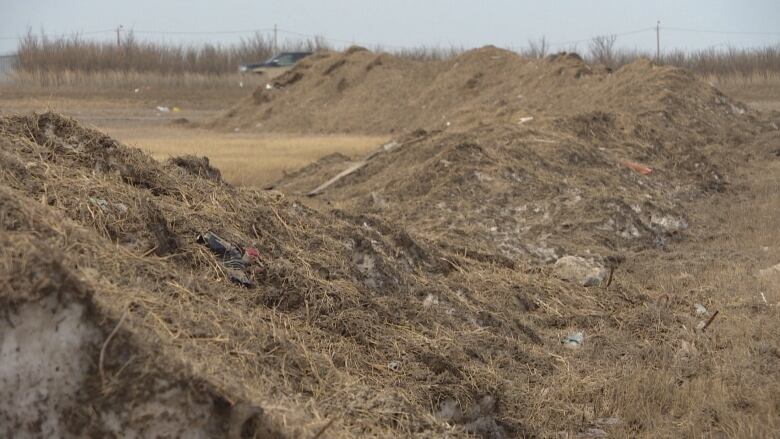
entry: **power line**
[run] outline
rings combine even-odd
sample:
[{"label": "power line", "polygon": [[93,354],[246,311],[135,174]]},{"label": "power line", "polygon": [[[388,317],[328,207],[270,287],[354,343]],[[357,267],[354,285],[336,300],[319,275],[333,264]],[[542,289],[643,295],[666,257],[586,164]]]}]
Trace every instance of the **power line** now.
[{"label": "power line", "polygon": [[[54,37],[67,38],[80,37],[78,36],[111,33],[115,32],[115,29],[108,29],[106,30],[102,30],[79,32],[74,32],[60,35],[56,34],[51,35]],[[26,36],[20,36],[12,37],[8,36],[0,37],[0,40],[22,40],[28,37]],[[37,38],[37,35],[32,35]],[[46,34],[42,36],[47,37]]]},{"label": "power line", "polygon": [[273,32],[273,28],[264,28],[262,29],[236,30],[214,31],[169,31],[147,30],[141,30],[129,29],[128,31],[132,33],[143,34],[166,35],[216,35],[239,34]]},{"label": "power line", "polygon": [[[258,29],[199,31],[172,31],[141,29],[128,29],[127,32],[144,35],[226,35],[268,33],[273,32],[275,28],[260,28]],[[344,44],[359,44],[370,47],[385,47],[397,49],[412,49],[416,47],[393,44],[357,42],[355,41],[299,32],[287,29],[277,28],[278,32],[299,37],[321,39],[328,42]],[[780,35],[780,32],[772,31],[744,31],[701,29],[661,26],[660,30],[679,32],[719,34],[726,35]],[[117,29],[93,30],[92,31],[74,32],[60,35],[54,34],[52,37],[71,38],[89,35],[95,35],[113,33]],[[658,30],[655,26],[616,33],[605,33],[602,35],[621,37]],[[548,43],[550,47],[555,47],[578,44],[592,41],[593,37],[574,40]],[[23,40],[28,36],[0,36],[0,40]]]},{"label": "power line", "polygon": [[664,30],[683,32],[698,33],[728,34],[751,35],[780,35],[780,32],[760,31],[741,31],[721,30],[717,30],[695,29],[690,28],[668,27],[663,26],[659,29]]}]

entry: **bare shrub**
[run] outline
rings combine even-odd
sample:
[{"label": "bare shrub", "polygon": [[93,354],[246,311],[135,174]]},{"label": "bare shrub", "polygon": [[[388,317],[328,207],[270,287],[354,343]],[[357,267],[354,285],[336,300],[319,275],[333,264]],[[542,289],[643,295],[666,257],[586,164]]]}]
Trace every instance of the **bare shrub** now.
[{"label": "bare shrub", "polygon": [[590,44],[590,56],[594,61],[609,67],[615,67],[615,43],[617,39],[617,35],[603,35],[601,36],[597,36],[593,38]]}]

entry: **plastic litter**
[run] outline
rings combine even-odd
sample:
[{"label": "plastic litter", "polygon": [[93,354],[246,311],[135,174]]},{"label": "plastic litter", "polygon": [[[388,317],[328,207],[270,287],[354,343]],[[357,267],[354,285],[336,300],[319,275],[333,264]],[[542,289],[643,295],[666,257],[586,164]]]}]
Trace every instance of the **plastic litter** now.
[{"label": "plastic litter", "polygon": [[104,212],[110,212],[113,210],[122,215],[128,212],[128,208],[125,204],[121,203],[110,203],[106,200],[101,198],[95,197],[89,197],[89,201],[93,204],[98,207]]},{"label": "plastic litter", "polygon": [[530,116],[526,117],[521,117],[518,122],[519,124],[523,124],[527,122],[532,121],[534,118]]},{"label": "plastic litter", "polygon": [[163,106],[157,106],[156,108],[158,112],[165,113],[167,113],[171,111],[169,107]]},{"label": "plastic litter", "polygon": [[110,208],[109,204],[105,199],[93,197],[89,197],[90,202],[97,206],[102,210],[107,212]]},{"label": "plastic litter", "polygon": [[701,304],[697,303],[694,305],[695,309],[695,316],[698,317],[703,317],[709,315],[709,312],[706,307],[705,307]]},{"label": "plastic litter", "polygon": [[174,106],[171,111],[175,113],[181,112],[181,109],[178,107]]},{"label": "plastic litter", "polygon": [[575,332],[570,334],[563,340],[563,344],[565,348],[575,349],[580,347],[584,341],[584,336],[583,332]]},{"label": "plastic litter", "polygon": [[652,173],[653,169],[644,165],[629,161],[624,161],[623,165],[643,175],[648,175]]},{"label": "plastic litter", "polygon": [[400,363],[396,361],[390,361],[387,366],[389,370],[394,371],[398,371],[400,367]]},{"label": "plastic litter", "polygon": [[225,269],[229,280],[248,288],[254,287],[255,283],[249,278],[253,274],[264,272],[259,251],[253,247],[244,248],[221,237],[210,231],[200,235],[196,239],[197,243],[205,245],[214,253],[222,257],[221,264]]}]

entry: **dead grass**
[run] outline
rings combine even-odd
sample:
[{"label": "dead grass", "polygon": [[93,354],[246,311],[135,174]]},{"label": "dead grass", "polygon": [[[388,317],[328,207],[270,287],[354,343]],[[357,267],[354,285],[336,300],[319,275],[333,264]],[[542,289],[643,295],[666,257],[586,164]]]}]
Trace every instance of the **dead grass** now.
[{"label": "dead grass", "polygon": [[337,152],[350,156],[359,156],[375,149],[388,138],[380,136],[333,135],[321,136],[300,136],[277,134],[251,134],[237,133],[227,134],[203,130],[168,127],[158,127],[154,129],[140,130],[130,127],[118,127],[105,130],[113,137],[129,145],[141,148],[157,159],[162,160],[175,156],[190,154],[209,157],[211,164],[220,169],[226,181],[243,186],[262,186],[272,182],[281,177],[283,173],[296,170],[327,154]]}]

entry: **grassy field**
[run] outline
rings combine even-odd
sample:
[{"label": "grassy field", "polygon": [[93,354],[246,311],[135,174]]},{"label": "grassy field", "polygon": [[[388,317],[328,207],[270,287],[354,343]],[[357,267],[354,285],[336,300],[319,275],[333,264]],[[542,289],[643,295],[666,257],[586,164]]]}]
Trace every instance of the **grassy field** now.
[{"label": "grassy field", "polygon": [[[158,77],[156,85],[142,86],[138,93],[128,87],[74,85],[62,87],[21,87],[11,84],[0,85],[0,112],[21,112],[54,110],[75,118],[104,132],[129,145],[138,147],[161,160],[174,156],[190,154],[210,157],[211,163],[221,170],[225,179],[233,184],[251,186],[263,186],[275,181],[287,171],[293,171],[327,154],[338,152],[351,156],[360,156],[386,142],[386,137],[351,135],[301,136],[293,134],[274,134],[212,131],[174,125],[174,120],[184,118],[192,122],[202,121],[216,115],[253,90],[249,86],[242,88],[227,79],[215,86],[199,87],[197,82],[178,86],[163,87]],[[137,75],[140,84],[155,84],[157,75]],[[177,107],[181,111],[164,113],[157,110],[156,106]]]},{"label": "grassy field", "polygon": [[293,171],[310,163],[327,154],[338,152],[351,156],[360,156],[376,148],[387,140],[383,137],[344,135],[322,136],[299,136],[280,134],[261,135],[238,133],[221,133],[197,129],[162,127],[147,131],[131,127],[107,127],[107,133],[129,145],[139,147],[157,159],[164,159],[169,157],[190,154],[209,157],[212,164],[221,170],[224,178],[234,184],[248,186],[263,186],[276,180],[286,172]]}]

